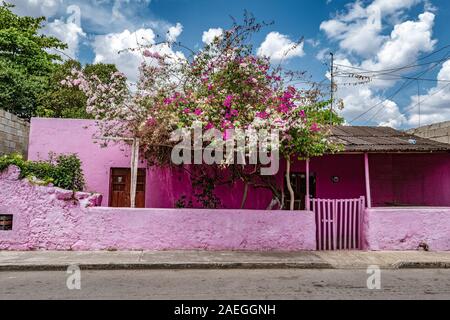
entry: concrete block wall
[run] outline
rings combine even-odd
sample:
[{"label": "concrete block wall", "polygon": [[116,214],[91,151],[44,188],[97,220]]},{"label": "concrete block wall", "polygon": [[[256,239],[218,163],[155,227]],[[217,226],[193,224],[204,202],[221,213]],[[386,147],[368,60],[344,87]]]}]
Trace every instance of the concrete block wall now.
[{"label": "concrete block wall", "polygon": [[437,141],[443,143],[450,143],[450,121],[445,122],[437,123],[410,130],[406,132],[425,138]]},{"label": "concrete block wall", "polygon": [[28,149],[29,123],[8,112],[4,110],[0,109],[0,155],[9,154],[15,152],[20,153],[26,157]]}]

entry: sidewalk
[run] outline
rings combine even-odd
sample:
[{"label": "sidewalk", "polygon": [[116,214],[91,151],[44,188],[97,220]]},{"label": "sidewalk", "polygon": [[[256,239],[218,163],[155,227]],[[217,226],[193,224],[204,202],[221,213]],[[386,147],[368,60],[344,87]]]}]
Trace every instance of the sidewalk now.
[{"label": "sidewalk", "polygon": [[420,268],[450,268],[450,252],[421,252],[417,251],[399,252],[372,252],[350,251],[318,252],[240,252],[184,251],[167,251],[151,252],[145,251],[87,252],[65,251],[32,251],[26,252],[0,251],[0,271],[5,270],[64,270],[69,265],[76,264],[82,269],[100,270],[111,269],[246,269],[285,269],[289,268],[308,269],[364,269],[371,265],[376,265],[383,269]]}]

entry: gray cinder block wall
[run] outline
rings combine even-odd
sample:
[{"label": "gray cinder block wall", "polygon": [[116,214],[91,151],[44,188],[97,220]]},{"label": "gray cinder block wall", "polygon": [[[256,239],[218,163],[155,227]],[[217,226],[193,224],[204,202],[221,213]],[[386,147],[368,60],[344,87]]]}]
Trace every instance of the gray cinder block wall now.
[{"label": "gray cinder block wall", "polygon": [[450,143],[450,121],[445,122],[437,123],[406,131],[411,134],[414,134],[421,137],[426,138],[440,142],[445,143]]},{"label": "gray cinder block wall", "polygon": [[21,153],[25,157],[27,157],[28,147],[29,127],[29,123],[8,112],[4,110],[0,109],[0,155],[9,154],[14,152]]}]

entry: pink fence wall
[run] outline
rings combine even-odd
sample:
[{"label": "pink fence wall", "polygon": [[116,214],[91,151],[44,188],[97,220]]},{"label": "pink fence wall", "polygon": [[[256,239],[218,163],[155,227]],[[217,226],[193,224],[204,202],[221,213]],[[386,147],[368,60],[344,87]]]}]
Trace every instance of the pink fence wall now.
[{"label": "pink fence wall", "polygon": [[82,206],[91,201],[75,201],[67,197],[68,192],[57,188],[32,185],[27,180],[17,181],[18,171],[11,170],[0,174],[0,214],[13,214],[13,231],[0,231],[0,250],[33,250],[37,249],[56,250],[166,250],[189,249],[222,250],[252,250],[256,251],[273,250],[315,250],[315,229],[314,215],[310,212],[268,211],[248,210],[146,209],[86,208]]},{"label": "pink fence wall", "polygon": [[374,209],[366,209],[364,216],[363,237],[364,240],[363,244],[365,249],[372,250],[417,250],[420,243],[425,243],[429,246],[430,250],[437,251],[450,251],[450,208],[378,208]]},{"label": "pink fence wall", "polygon": [[[77,193],[72,198],[72,192],[53,187],[37,186],[25,180],[18,180],[18,170],[10,169],[0,174],[0,214],[13,214],[13,231],[0,231],[0,250],[34,250],[38,249],[53,250],[150,250],[202,249],[209,250],[250,250],[254,251],[275,250],[287,251],[298,250],[314,250],[316,246],[315,218],[312,212],[294,211],[233,210],[163,209],[125,209],[89,207],[97,202],[98,194]],[[363,238],[364,250],[416,250],[421,241],[428,244],[431,250],[450,250],[450,208],[379,208],[365,210],[363,226]]]}]

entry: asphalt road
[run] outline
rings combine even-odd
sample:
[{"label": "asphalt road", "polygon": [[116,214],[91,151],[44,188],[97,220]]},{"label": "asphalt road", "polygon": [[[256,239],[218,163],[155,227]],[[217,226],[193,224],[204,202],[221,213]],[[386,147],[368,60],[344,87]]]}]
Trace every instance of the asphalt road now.
[{"label": "asphalt road", "polygon": [[[450,269],[396,270],[381,270],[381,290],[368,290],[366,270],[285,270],[151,270],[81,271],[80,290],[67,288],[67,280],[70,275],[62,271],[12,272],[6,271],[0,272],[0,299],[450,299]],[[77,281],[68,281],[72,286],[76,286]]]}]

